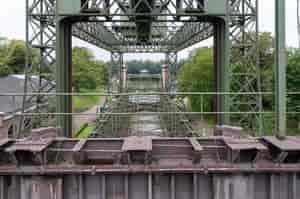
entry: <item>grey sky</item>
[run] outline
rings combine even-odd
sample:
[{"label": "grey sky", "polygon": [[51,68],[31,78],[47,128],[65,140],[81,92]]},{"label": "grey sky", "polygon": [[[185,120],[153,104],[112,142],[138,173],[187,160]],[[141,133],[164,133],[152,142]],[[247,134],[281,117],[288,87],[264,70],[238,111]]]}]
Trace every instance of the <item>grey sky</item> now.
[{"label": "grey sky", "polygon": [[[0,37],[4,37],[20,39],[25,39],[25,0],[11,0],[1,4],[0,11]],[[286,0],[287,4],[286,6],[287,16],[286,20],[287,40],[287,45],[290,46],[296,47],[298,43],[297,31],[297,27],[296,0]],[[274,0],[260,0],[259,5],[259,23],[260,31],[265,31],[274,32]],[[101,59],[108,60],[110,59],[110,54],[104,51],[80,41],[74,41],[74,45],[86,46],[92,49],[97,57]],[[142,54],[136,55],[126,55],[125,59],[160,59],[164,57],[160,55],[151,56]],[[189,51],[193,49],[193,46],[179,53],[180,58],[184,58],[187,57]],[[212,41],[206,41],[196,46],[210,45]]]}]

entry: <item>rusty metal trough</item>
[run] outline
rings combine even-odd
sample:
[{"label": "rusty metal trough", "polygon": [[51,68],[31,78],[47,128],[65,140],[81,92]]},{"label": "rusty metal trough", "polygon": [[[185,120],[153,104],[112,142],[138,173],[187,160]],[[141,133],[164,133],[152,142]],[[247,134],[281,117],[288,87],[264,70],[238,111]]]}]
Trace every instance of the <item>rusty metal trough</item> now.
[{"label": "rusty metal trough", "polygon": [[300,137],[286,137],[283,141],[274,137],[250,138],[217,137],[201,138],[179,138],[137,137],[106,139],[97,138],[87,139],[70,139],[47,136],[43,137],[33,136],[17,140],[0,140],[0,199],[137,199],[300,199]]}]

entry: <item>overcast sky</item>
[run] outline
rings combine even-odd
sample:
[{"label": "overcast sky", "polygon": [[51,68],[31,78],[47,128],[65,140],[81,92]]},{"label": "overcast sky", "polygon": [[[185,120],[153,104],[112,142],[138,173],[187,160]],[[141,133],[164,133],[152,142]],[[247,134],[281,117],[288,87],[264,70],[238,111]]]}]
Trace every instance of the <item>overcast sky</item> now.
[{"label": "overcast sky", "polygon": [[[12,39],[12,38],[21,39],[25,39],[25,0],[12,0],[10,1],[6,1],[1,3],[0,10],[0,37],[6,37]],[[286,8],[287,14],[286,19],[287,41],[287,46],[297,47],[298,42],[297,31],[297,25],[296,0],[286,0],[287,3]],[[265,31],[274,32],[274,0],[260,0],[259,5],[259,23],[260,31]],[[74,45],[86,46],[92,49],[97,57],[106,60],[110,60],[110,55],[109,53],[92,46],[76,40],[74,41]],[[153,56],[145,55],[137,54],[139,55],[127,55],[125,59],[143,58],[144,59],[158,59],[164,57],[161,55]],[[180,58],[184,58],[187,57],[189,51],[193,49],[193,47],[185,50],[179,53]],[[198,45],[198,46],[209,45],[211,42],[208,41]]]}]

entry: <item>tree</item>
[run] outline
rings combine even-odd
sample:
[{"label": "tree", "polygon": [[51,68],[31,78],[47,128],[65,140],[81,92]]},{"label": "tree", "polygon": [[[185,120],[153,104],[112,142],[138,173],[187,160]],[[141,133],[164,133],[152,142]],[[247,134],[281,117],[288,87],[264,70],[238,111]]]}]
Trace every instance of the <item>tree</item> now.
[{"label": "tree", "polygon": [[4,38],[0,38],[0,77],[6,76],[11,73],[11,70],[8,64],[9,57],[7,55],[7,40]]},{"label": "tree", "polygon": [[[287,76],[287,90],[290,92],[299,92],[300,86],[300,50],[293,49],[289,49],[288,51],[288,55]],[[296,94],[294,95],[288,95],[287,102],[287,108],[289,112],[300,112],[300,95]],[[291,126],[289,127],[294,128],[293,124],[293,120],[297,122],[297,126],[296,126],[300,131],[300,114],[292,114],[287,116],[290,121]]]},{"label": "tree", "polygon": [[[179,90],[182,92],[212,92],[214,89],[214,84],[213,77],[214,79],[213,70],[213,49],[208,47],[200,48],[193,52],[190,58],[184,63],[179,72],[178,76]],[[196,111],[200,111],[201,107],[201,101],[203,98],[204,107],[204,111],[211,111],[212,103],[213,103],[212,96],[206,96],[201,99],[201,96],[195,96],[187,96],[190,102],[192,110]]]},{"label": "tree", "polygon": [[94,55],[92,53],[89,49],[82,47],[76,47],[74,48],[73,49],[73,57],[72,61],[73,65],[73,87],[76,92],[80,92],[82,89],[86,89],[91,90],[96,89],[98,86],[106,84],[108,80],[108,71],[106,66],[104,62],[95,59]]},{"label": "tree", "polygon": [[[212,58],[213,54],[211,48],[201,48],[194,51],[188,59],[184,63],[181,68],[178,78],[180,92],[198,92],[213,91],[213,65]],[[259,39],[258,43],[259,51],[259,68],[261,72],[262,87],[262,91],[265,92],[273,91],[274,87],[274,39],[271,33],[264,32],[259,34]],[[291,92],[295,91],[299,92],[300,84],[300,50],[293,49],[289,49],[288,52],[287,79],[287,90]],[[241,59],[241,56],[238,56],[237,52],[233,51],[233,57],[236,59],[234,69],[237,73],[248,72],[247,64],[255,64],[255,60],[245,60]],[[287,110],[294,113],[300,112],[300,95],[288,95],[287,102]],[[288,127],[290,130],[296,128],[300,129],[300,114],[288,114]],[[263,106],[265,111],[272,111],[274,108],[274,100],[272,95],[263,95]],[[189,97],[191,105],[193,111],[199,111],[200,105],[199,97],[193,96]],[[205,108],[211,110],[211,99],[204,99]],[[274,122],[265,117],[265,126],[271,126],[266,124]],[[254,81],[253,89],[256,86]],[[240,110],[243,107],[236,107]],[[264,130],[270,130],[269,128]]]},{"label": "tree", "polygon": [[[20,40],[8,40],[4,38],[0,38],[0,74],[1,76],[5,76],[11,74],[23,74],[25,69],[26,51],[26,45],[24,41]],[[30,49],[30,53],[31,53],[29,61],[30,61],[33,69],[35,69],[31,72],[36,72],[38,71],[36,62],[38,58],[39,57],[36,49]]]},{"label": "tree", "polygon": [[10,74],[11,72],[9,67],[6,63],[5,60],[2,59],[4,58],[0,57],[0,77],[6,76]]},{"label": "tree", "polygon": [[24,73],[25,63],[26,55],[26,51],[25,42],[20,40],[11,40],[8,45],[7,54],[7,64],[10,66],[11,70],[12,73],[17,74]]}]

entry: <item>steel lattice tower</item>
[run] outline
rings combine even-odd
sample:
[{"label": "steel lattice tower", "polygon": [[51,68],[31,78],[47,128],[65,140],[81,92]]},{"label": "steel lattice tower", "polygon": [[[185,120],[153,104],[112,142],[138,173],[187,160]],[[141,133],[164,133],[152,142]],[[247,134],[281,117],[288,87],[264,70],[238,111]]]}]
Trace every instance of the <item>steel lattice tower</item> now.
[{"label": "steel lattice tower", "polygon": [[[158,2],[154,1],[140,10],[128,1],[106,0],[82,0],[80,6],[80,13],[71,15],[65,11],[57,12],[57,0],[26,0],[27,10],[27,28],[26,37],[28,53],[28,57],[32,48],[38,49],[40,53],[40,59],[37,64],[41,70],[47,68],[49,73],[42,76],[49,79],[55,74],[59,83],[56,87],[56,92],[66,91],[71,77],[63,76],[69,69],[63,69],[59,66],[55,67],[56,63],[70,64],[65,56],[69,56],[69,51],[63,51],[65,46],[71,47],[71,38],[62,38],[66,33],[96,46],[112,52],[112,62],[122,65],[124,53],[157,52],[166,54],[167,62],[177,61],[177,52],[206,39],[214,36],[216,65],[230,65],[226,67],[216,68],[216,91],[237,93],[219,97],[217,105],[217,111],[222,112],[234,111],[243,106],[244,111],[259,112],[256,114],[244,115],[238,119],[228,114],[219,114],[219,123],[230,123],[238,121],[237,124],[246,124],[251,128],[262,130],[261,116],[262,106],[262,96],[257,94],[241,98],[238,93],[245,92],[261,92],[261,85],[257,42],[258,40],[258,0],[229,0],[226,4],[226,13],[222,18],[226,23],[217,23],[209,17],[205,17],[202,1],[195,0],[185,1],[176,0]],[[71,102],[68,96],[58,98],[57,105],[58,111],[68,112],[73,108],[68,106],[65,102]],[[24,102],[35,99],[37,104],[47,104],[47,98],[40,99],[24,97]],[[51,92],[55,85],[51,88],[40,85],[36,88],[36,92]],[[27,79],[34,74],[28,60],[27,65]],[[235,67],[244,65],[242,72],[237,73]],[[138,0],[135,5],[147,3],[142,0]],[[242,61],[235,60],[236,56],[243,57]],[[143,25],[143,20],[150,21]],[[230,38],[230,42],[226,42],[226,38]],[[64,123],[66,118],[59,120]],[[219,17],[218,12],[214,16]],[[29,90],[25,87],[25,93]],[[59,42],[63,39],[65,43]]]}]

